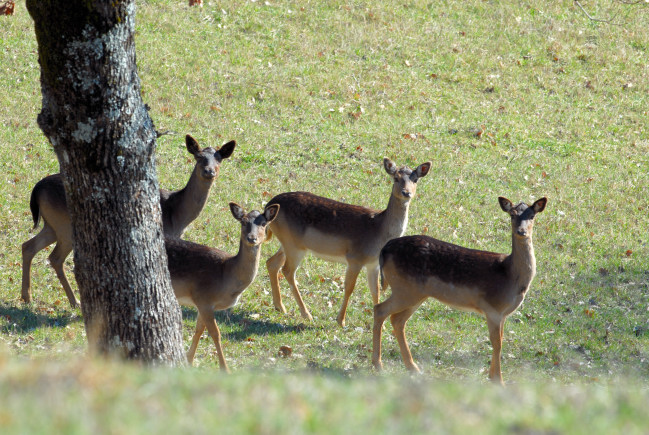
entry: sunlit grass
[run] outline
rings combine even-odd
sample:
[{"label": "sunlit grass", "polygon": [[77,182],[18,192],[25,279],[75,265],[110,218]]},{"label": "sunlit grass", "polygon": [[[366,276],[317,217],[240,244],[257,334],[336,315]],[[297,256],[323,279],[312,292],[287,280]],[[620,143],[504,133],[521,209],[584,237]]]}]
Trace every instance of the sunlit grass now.
[{"label": "sunlit grass", "polygon": [[[178,1],[138,2],[136,46],[144,99],[158,129],[178,132],[158,139],[157,160],[161,186],[176,189],[185,185],[193,165],[182,140],[189,132],[203,145],[219,146],[232,138],[239,144],[231,160],[225,161],[204,212],[185,234],[185,238],[235,253],[239,228],[227,209],[228,200],[259,210],[275,193],[302,190],[379,209],[386,206],[391,184],[381,165],[383,156],[411,166],[432,160],[431,175],[421,180],[411,207],[408,234],[421,233],[474,248],[505,252],[511,247],[508,219],[496,203],[499,195],[517,202],[548,196],[548,209],[536,219],[535,242],[538,274],[523,305],[506,323],[502,372],[512,394],[482,388],[491,351],[484,319],[428,301],[411,318],[407,331],[414,357],[425,374],[406,383],[424,407],[405,411],[388,399],[378,409],[359,397],[405,397],[403,364],[388,322],[383,336],[385,373],[375,378],[371,369],[371,301],[363,271],[351,301],[345,330],[335,324],[345,267],[308,257],[297,272],[302,293],[315,319],[311,324],[301,318],[284,280],[281,284],[288,315],[273,310],[264,262],[279,246],[274,240],[263,247],[261,271],[236,308],[215,315],[223,333],[225,357],[236,375],[225,379],[218,374],[213,342],[206,335],[199,345],[194,370],[172,372],[173,388],[156,384],[171,375],[128,369],[128,379],[143,388],[145,384],[169,400],[152,406],[184,428],[190,421],[170,411],[178,388],[190,403],[193,392],[204,399],[204,391],[222,391],[214,406],[242,389],[242,398],[262,393],[272,398],[268,412],[278,414],[269,427],[281,431],[297,416],[282,411],[282,401],[293,400],[303,409],[300,428],[306,431],[328,421],[311,402],[333,411],[335,424],[344,424],[347,406],[365,423],[385,409],[388,415],[375,424],[398,430],[468,429],[493,420],[493,430],[579,432],[577,420],[600,424],[602,433],[635,419],[645,394],[649,363],[647,204],[649,135],[645,129],[648,103],[646,7],[618,2],[582,2],[595,17],[614,17],[622,26],[591,22],[572,1],[532,4],[497,2],[261,2],[205,2],[204,8],[190,8]],[[35,258],[32,271],[34,303],[20,303],[21,244],[33,235],[28,203],[32,187],[41,177],[59,170],[57,160],[35,121],[41,105],[36,46],[29,17],[21,4],[14,16],[0,18],[0,143],[0,241],[0,340],[5,343],[5,366],[12,368],[0,384],[10,392],[26,381],[28,372],[73,371],[86,346],[81,311],[71,309],[43,251]],[[194,329],[195,311],[184,310],[186,344]],[[506,411],[520,401],[531,405],[518,417]],[[296,400],[286,391],[292,384],[308,390]],[[235,429],[254,431],[261,422],[252,418]],[[69,428],[92,428],[104,421],[87,420]],[[112,368],[93,385],[111,384]],[[280,345],[294,350],[288,359],[278,355]],[[111,394],[125,400],[118,381]],[[600,421],[612,414],[620,417],[609,425]],[[449,414],[459,426],[440,422]],[[485,410],[478,399],[498,404]],[[336,394],[351,398],[338,401],[327,396]],[[637,388],[627,395],[623,389],[630,384]],[[52,369],[43,359],[59,361]],[[437,418],[422,415],[429,407]],[[28,391],[20,403],[33,400]],[[108,406],[97,397],[95,407]],[[543,410],[535,419],[531,409]]]}]

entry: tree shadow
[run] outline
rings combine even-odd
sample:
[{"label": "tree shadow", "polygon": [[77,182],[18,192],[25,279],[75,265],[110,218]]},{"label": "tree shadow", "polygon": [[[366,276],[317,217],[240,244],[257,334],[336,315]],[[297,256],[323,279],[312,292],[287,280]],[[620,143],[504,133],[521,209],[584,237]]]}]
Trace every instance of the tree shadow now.
[{"label": "tree shadow", "polygon": [[[245,313],[236,313],[229,310],[216,311],[214,315],[216,320],[219,325],[240,325],[239,329],[227,332],[227,338],[231,341],[246,341],[249,337],[254,335],[258,336],[283,334],[301,332],[307,330],[312,330],[316,327],[301,323],[294,325],[287,325],[280,323],[248,317]],[[197,310],[185,306],[181,307],[184,320],[196,320],[197,316]]]},{"label": "tree shadow", "polygon": [[63,328],[73,323],[82,321],[82,317],[73,312],[44,311],[42,312],[34,311],[30,306],[16,306],[0,302],[0,318],[4,318],[7,322],[0,330],[1,333],[18,332],[26,332],[39,327],[56,327]]}]

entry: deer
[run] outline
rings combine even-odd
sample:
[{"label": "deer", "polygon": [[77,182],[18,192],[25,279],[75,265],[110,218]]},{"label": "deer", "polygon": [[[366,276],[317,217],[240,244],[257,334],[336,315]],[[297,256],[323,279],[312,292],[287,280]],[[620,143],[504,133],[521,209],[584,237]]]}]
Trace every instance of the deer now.
[{"label": "deer", "polygon": [[308,251],[322,259],[346,264],[343,302],[337,317],[338,324],[344,328],[347,307],[361,269],[365,267],[367,274],[367,281],[374,304],[379,302],[378,278],[379,274],[378,256],[381,248],[390,239],[401,236],[406,231],[410,201],[415,196],[418,180],[429,173],[432,162],[426,162],[413,169],[406,166],[398,167],[390,158],[383,158],[384,170],[394,179],[387,208],[381,211],[337,201],[306,192],[291,192],[279,194],[270,200],[268,205],[279,204],[282,210],[277,218],[269,225],[269,240],[274,234],[282,246],[266,263],[270,279],[274,308],[283,313],[287,311],[282,302],[279,285],[279,272],[281,268],[304,319],[312,321],[312,316],[302,298],[295,279],[296,270]]},{"label": "deer", "polygon": [[[42,220],[44,226],[38,234],[22,244],[22,300],[27,303],[31,302],[31,266],[33,258],[39,251],[56,242],[56,246],[49,256],[49,261],[66,293],[71,307],[76,308],[79,304],[71,288],[64,271],[63,266],[65,260],[73,248],[73,235],[71,221],[67,206],[62,175],[58,173],[46,177],[37,182],[32,191],[30,201],[30,207],[34,223],[34,231]],[[219,172],[221,162],[231,156],[236,146],[236,141],[229,141],[217,150],[211,147],[201,148],[192,136],[186,135],[186,150],[194,156],[196,163],[187,184],[183,189],[176,191],[160,190],[160,199],[164,234],[173,237],[180,237],[186,228],[201,212],[207,200],[210,189]]]},{"label": "deer", "polygon": [[383,247],[379,256],[383,290],[391,286],[391,296],[374,307],[373,340],[373,364],[376,370],[382,370],[381,351],[381,337],[384,321],[389,316],[400,350],[403,362],[408,370],[419,374],[420,370],[413,360],[405,335],[405,327],[408,320],[426,298],[432,297],[451,307],[478,313],[486,318],[492,350],[489,377],[494,382],[503,384],[501,369],[501,352],[505,319],[521,305],[536,273],[536,263],[532,241],[534,217],[546,208],[547,198],[538,199],[531,205],[522,202],[514,206],[508,198],[498,197],[500,208],[511,216],[512,250],[509,255],[466,248],[422,235],[407,236],[391,240]]},{"label": "deer", "polygon": [[165,244],[172,287],[178,302],[182,305],[195,307],[198,311],[195,334],[187,354],[188,364],[192,364],[199,341],[206,327],[213,340],[217,351],[220,369],[229,372],[222,349],[220,331],[214,317],[214,311],[227,309],[235,305],[243,292],[253,281],[257,273],[260,260],[261,245],[266,239],[267,226],[277,217],[280,206],[276,204],[266,207],[263,213],[254,210],[248,213],[235,202],[228,203],[232,214],[241,224],[241,233],[238,253],[233,256],[223,251],[176,238],[165,237]]}]

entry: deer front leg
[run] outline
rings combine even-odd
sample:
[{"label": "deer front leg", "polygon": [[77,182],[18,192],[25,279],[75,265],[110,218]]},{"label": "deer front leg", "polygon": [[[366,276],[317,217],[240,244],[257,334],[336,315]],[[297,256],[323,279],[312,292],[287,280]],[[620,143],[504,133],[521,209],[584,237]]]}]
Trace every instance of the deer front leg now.
[{"label": "deer front leg", "polygon": [[504,321],[502,318],[497,320],[487,317],[487,321],[492,349],[492,357],[490,366],[489,377],[491,381],[501,384],[503,384],[501,369],[501,352],[503,335]]},{"label": "deer front leg", "polygon": [[219,365],[221,370],[229,373],[229,369],[226,363],[223,352],[222,348],[221,337],[220,331],[217,324],[215,320],[213,311],[211,310],[199,310],[199,314],[203,319],[208,331],[214,342],[217,351],[217,355],[219,360]]},{"label": "deer front leg", "polygon": [[380,270],[378,264],[374,266],[369,266],[366,268],[368,285],[372,298],[374,306],[379,303],[380,295],[381,292],[379,286],[379,274]]},{"label": "deer front leg", "polygon": [[341,327],[345,327],[345,320],[348,303],[355,286],[357,278],[362,266],[355,263],[348,263],[345,279],[344,286],[344,296],[341,308],[337,317],[337,321]]}]

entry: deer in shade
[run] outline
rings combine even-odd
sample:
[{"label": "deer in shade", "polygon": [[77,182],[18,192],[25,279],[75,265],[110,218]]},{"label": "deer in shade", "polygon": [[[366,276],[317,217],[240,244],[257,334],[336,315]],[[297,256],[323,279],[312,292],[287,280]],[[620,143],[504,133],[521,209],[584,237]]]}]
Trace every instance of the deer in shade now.
[{"label": "deer in shade", "polygon": [[[22,271],[22,299],[28,303],[32,301],[30,276],[32,260],[37,253],[51,244],[57,244],[49,256],[49,261],[66,293],[71,307],[77,307],[78,303],[65,274],[63,266],[65,260],[73,248],[72,227],[61,173],[44,177],[35,185],[31,193],[30,206],[35,229],[43,219],[43,227],[39,233],[22,245],[23,266]],[[205,204],[211,187],[218,174],[221,163],[232,155],[236,145],[235,141],[230,141],[217,150],[211,147],[201,148],[193,137],[186,135],[186,149],[195,157],[195,165],[187,184],[182,190],[174,191],[160,190],[160,199],[162,212],[163,230],[166,236],[180,237],[187,226],[199,215]]]},{"label": "deer in shade", "polygon": [[536,264],[532,240],[534,217],[545,209],[547,201],[545,197],[537,200],[531,205],[520,203],[516,205],[504,197],[499,197],[500,207],[511,217],[512,250],[509,255],[470,249],[441,241],[422,235],[406,236],[389,241],[381,251],[379,259],[384,288],[391,287],[391,296],[374,307],[373,342],[373,363],[376,369],[381,369],[381,335],[384,321],[389,315],[404,363],[410,371],[420,372],[413,359],[405,335],[406,322],[417,309],[427,298],[432,297],[449,306],[478,313],[486,318],[492,349],[492,355],[489,374],[491,380],[502,384],[501,355],[504,321],[522,304],[536,272]]},{"label": "deer in shade", "polygon": [[270,278],[274,307],[281,312],[286,312],[279,289],[279,272],[281,268],[303,317],[312,321],[312,317],[302,298],[295,279],[296,270],[308,251],[325,260],[343,263],[347,265],[344,283],[344,297],[337,319],[341,327],[345,325],[346,310],[361,268],[366,267],[368,284],[374,303],[379,301],[378,277],[379,273],[378,257],[380,250],[388,240],[402,235],[406,231],[410,201],[415,195],[418,181],[429,173],[431,162],[426,162],[413,169],[406,166],[399,167],[387,157],[383,162],[385,171],[393,180],[387,208],[382,211],[336,201],[306,192],[294,192],[278,194],[267,205],[281,205],[281,212],[269,227],[269,232],[279,240],[281,247],[266,263]]},{"label": "deer in shade", "polygon": [[262,214],[255,210],[247,213],[236,203],[230,202],[231,215],[241,223],[241,233],[238,253],[233,256],[217,249],[175,238],[166,238],[165,243],[173,290],[180,304],[195,307],[198,312],[196,323],[196,330],[187,357],[189,364],[193,362],[199,340],[206,328],[213,340],[217,350],[220,368],[227,372],[228,368],[222,350],[220,331],[214,317],[214,310],[224,310],[235,305],[242,293],[253,281],[256,275],[260,261],[261,245],[266,239],[266,228],[277,216],[280,205],[267,206]]}]

